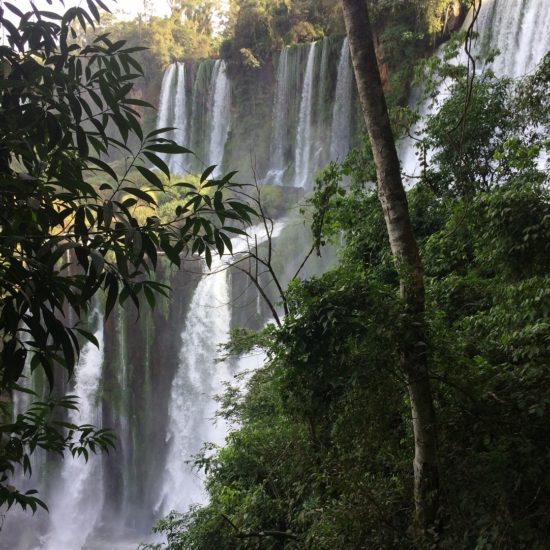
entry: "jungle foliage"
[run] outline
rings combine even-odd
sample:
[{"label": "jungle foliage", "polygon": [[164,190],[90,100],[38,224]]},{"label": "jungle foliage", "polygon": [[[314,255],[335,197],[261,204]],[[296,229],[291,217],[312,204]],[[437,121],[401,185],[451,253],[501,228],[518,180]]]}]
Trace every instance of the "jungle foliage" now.
[{"label": "jungle foliage", "polygon": [[[104,294],[106,317],[116,305],[130,300],[137,308],[143,299],[153,306],[157,293],[166,294],[169,288],[153,279],[159,253],[178,266],[184,252],[203,254],[209,265],[213,254],[231,250],[230,235],[240,231],[234,223],[250,221],[251,208],[235,200],[227,200],[227,190],[235,186],[228,176],[212,179],[213,166],[205,170],[197,184],[170,180],[170,174],[162,155],[191,153],[164,136],[166,128],[143,134],[141,114],[151,106],[132,94],[135,81],[144,73],[133,56],[137,49],[104,33],[86,41],[85,32],[99,23],[102,1],[88,0],[88,10],[72,6],[63,15],[35,9],[25,14],[11,3],[0,4],[0,22],[6,37],[0,52],[0,505],[36,508],[45,505],[32,491],[22,494],[12,483],[17,466],[31,474],[30,456],[38,449],[84,456],[113,447],[113,434],[107,430],[67,423],[59,410],[77,408],[75,396],[39,400],[11,419],[11,402],[22,393],[32,393],[32,380],[43,375],[50,392],[61,379],[72,376],[84,342],[98,343],[82,324],[96,295]],[[155,206],[165,190],[163,179],[179,192],[170,214],[140,216],[140,204]],[[124,160],[122,170],[116,171],[105,161],[114,148]],[[146,187],[136,184],[136,173],[146,182]]]},{"label": "jungle foliage", "polygon": [[[547,156],[548,151],[550,58],[548,54],[535,74],[518,81],[497,79],[489,70],[472,85],[469,76],[455,65],[441,66],[426,79],[452,76],[450,97],[427,123],[419,148],[420,158],[428,147],[435,152],[407,198],[426,273],[427,310],[425,315],[428,360],[437,408],[442,495],[438,547],[453,549],[542,549],[548,547],[550,491],[546,469],[550,455],[550,380],[547,366],[550,359],[550,200]],[[250,375],[245,388],[231,387],[220,398],[220,415],[235,424],[225,447],[212,454],[208,445],[195,463],[206,472],[210,503],[184,514],[173,513],[157,525],[171,549],[390,549],[415,547],[412,530],[413,492],[410,458],[413,445],[407,390],[399,359],[399,343],[406,329],[400,311],[398,282],[377,197],[362,177],[373,169],[354,170],[368,155],[340,167],[332,165],[319,180],[314,203],[318,212],[314,229],[320,242],[346,236],[339,266],[323,276],[292,284],[284,296],[289,313],[280,328],[269,326],[257,335],[238,331],[229,347],[238,353],[255,346],[266,352],[266,366]],[[339,182],[343,174],[353,179],[347,190]]]}]

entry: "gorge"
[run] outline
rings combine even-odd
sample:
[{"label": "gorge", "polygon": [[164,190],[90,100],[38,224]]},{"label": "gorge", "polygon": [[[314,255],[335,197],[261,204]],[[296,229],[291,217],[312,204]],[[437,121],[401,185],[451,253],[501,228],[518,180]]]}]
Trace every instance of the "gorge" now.
[{"label": "gorge", "polygon": [[[88,322],[101,347],[85,346],[73,379],[61,382],[56,390],[80,396],[79,422],[114,428],[118,438],[115,452],[91,457],[86,464],[82,458],[61,460],[35,452],[34,475],[24,485],[39,488],[50,506],[49,514],[40,509],[32,518],[17,509],[9,512],[2,529],[0,548],[19,550],[129,549],[151,539],[151,528],[157,519],[173,510],[185,511],[189,506],[205,502],[201,476],[187,462],[208,442],[222,446],[228,428],[220,418],[213,424],[217,404],[213,398],[236,373],[257,367],[262,357],[216,363],[217,347],[226,340],[229,329],[242,326],[258,329],[270,319],[269,311],[247,279],[229,267],[229,259],[214,260],[210,275],[199,261],[188,260],[179,271],[164,266],[157,277],[173,288],[169,299],[161,300],[154,311],[137,311],[132,307],[117,310],[105,321],[96,307]],[[313,189],[315,173],[331,161],[341,162],[352,148],[360,144],[362,130],[347,40],[340,37],[325,37],[315,42],[283,47],[266,79],[272,83],[269,95],[258,98],[258,106],[240,102],[241,84],[232,80],[231,71],[224,60],[180,61],[168,65],[164,73],[158,104],[157,127],[173,126],[172,137],[194,151],[195,155],[163,155],[164,160],[177,175],[200,173],[206,166],[217,165],[216,175],[238,168],[244,182],[255,178],[262,185],[301,189],[305,194]],[[477,24],[476,53],[500,49],[492,68],[498,76],[518,77],[533,71],[550,47],[550,3],[544,0],[515,1],[485,0]],[[273,235],[286,279],[294,272],[304,256],[295,233],[304,229],[293,219],[285,229],[283,222],[276,224]],[[401,148],[404,174],[415,174],[417,160],[411,143],[404,143]],[[251,228],[258,246],[266,239],[261,229]],[[29,404],[20,400],[15,402],[16,413]],[[239,254],[243,241],[234,240],[234,251]],[[39,393],[46,385],[40,379],[34,385]],[[258,125],[251,133],[250,124]]]}]

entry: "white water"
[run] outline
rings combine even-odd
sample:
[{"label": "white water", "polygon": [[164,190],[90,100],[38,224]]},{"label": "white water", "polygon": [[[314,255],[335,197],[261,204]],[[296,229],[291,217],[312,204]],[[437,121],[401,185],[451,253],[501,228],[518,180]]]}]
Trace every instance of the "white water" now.
[{"label": "white water", "polygon": [[[541,61],[546,52],[550,50],[550,0],[484,0],[475,28],[479,36],[473,47],[474,57],[495,49],[500,51],[493,63],[489,66],[498,76],[517,78],[532,72]],[[416,139],[421,138],[424,127],[422,120],[411,128],[412,139],[404,139],[399,147],[403,174],[407,185],[412,185],[421,172],[421,167],[414,144]],[[443,82],[434,101],[429,100],[422,103],[419,108],[419,114],[423,117],[429,116],[438,110],[449,94],[449,82]],[[462,52],[456,63],[466,64],[466,55]],[[429,162],[433,153],[427,150],[425,161]],[[471,19],[467,19],[464,28],[470,23]],[[443,52],[442,48],[437,54],[441,56]]]},{"label": "white water", "polygon": [[342,161],[349,151],[350,145],[350,135],[352,96],[354,83],[352,67],[350,61],[350,53],[347,37],[343,43],[341,51],[337,74],[337,81],[333,111],[331,135],[331,160]]},{"label": "white water", "polygon": [[[231,258],[217,258],[212,261],[211,272],[202,278],[193,295],[181,337],[182,344],[179,357],[180,365],[173,381],[169,406],[169,425],[167,429],[168,450],[158,510],[163,515],[172,510],[185,511],[193,504],[205,502],[206,496],[203,486],[203,477],[186,462],[199,452],[204,442],[223,444],[227,431],[227,425],[220,420],[212,422],[218,405],[212,397],[223,392],[225,382],[233,376],[227,362],[216,363],[218,345],[227,340],[231,319],[229,273],[227,267],[231,262]],[[260,244],[268,238],[263,226],[251,229],[252,240],[240,238],[232,240],[234,256],[245,253],[251,245]],[[276,224],[272,234],[273,239],[279,234],[283,224]]]},{"label": "white water", "polygon": [[226,69],[226,65],[224,61],[216,60],[212,77],[213,84],[212,89],[212,110],[209,151],[208,160],[209,165],[216,164],[218,167],[214,175],[219,175],[221,165],[223,160],[224,149],[230,127],[230,111],[231,95],[230,82],[227,76]]},{"label": "white water", "polygon": [[289,82],[289,47],[285,46],[281,52],[277,72],[275,98],[273,110],[273,131],[270,152],[270,169],[267,174],[266,179],[268,183],[282,184],[284,174],[287,168],[284,157],[284,150],[285,142],[287,138],[286,133],[288,125],[288,113],[290,97]]},{"label": "white water", "polygon": [[[176,89],[174,111],[174,122],[173,124],[176,129],[174,132],[174,139],[178,145],[188,146],[188,123],[185,72],[185,63],[176,62],[177,70],[177,74]],[[169,165],[171,172],[182,175],[185,171],[185,165],[184,161],[185,155],[171,155]]]},{"label": "white water", "polygon": [[[332,82],[329,82],[329,39],[326,38],[321,41],[322,47],[316,89],[317,99],[315,109],[315,131],[316,129],[315,137],[314,152],[312,156],[313,170],[316,170],[329,162],[330,158],[328,147],[330,147],[330,129],[331,123],[325,113],[325,108],[327,100],[327,91]],[[349,124],[346,132],[350,132]]]},{"label": "white water", "polygon": [[296,141],[295,187],[309,188],[314,176],[311,172],[312,121],[312,110],[314,83],[313,84],[315,52],[318,42],[314,42],[309,45],[309,50],[306,68],[302,90],[299,119]]},{"label": "white water", "polygon": [[501,52],[492,66],[498,76],[519,77],[532,71],[550,48],[550,2],[546,0],[484,0],[477,24],[477,30],[480,35],[477,46],[478,54],[482,48],[497,49]]},{"label": "white water", "polygon": [[[166,69],[161,86],[156,128],[162,128],[170,126],[172,122],[171,117],[171,100],[174,78],[176,68],[174,64],[172,64]],[[158,155],[166,161],[168,157],[164,154]]]},{"label": "white water", "polygon": [[[87,463],[82,456],[73,458],[69,454],[64,457],[60,478],[56,485],[55,494],[49,499],[50,513],[50,524],[48,532],[40,547],[46,550],[77,550],[83,547],[88,537],[96,526],[102,510],[104,494],[101,471],[101,456],[91,453]],[[90,424],[101,427],[101,413],[97,403],[97,395],[101,378],[103,359],[103,319],[99,317],[99,326],[95,334],[99,344],[99,349],[89,342],[83,347],[80,359],[75,371],[75,381],[74,394],[79,397],[79,410],[69,412],[69,422],[77,424]]]}]

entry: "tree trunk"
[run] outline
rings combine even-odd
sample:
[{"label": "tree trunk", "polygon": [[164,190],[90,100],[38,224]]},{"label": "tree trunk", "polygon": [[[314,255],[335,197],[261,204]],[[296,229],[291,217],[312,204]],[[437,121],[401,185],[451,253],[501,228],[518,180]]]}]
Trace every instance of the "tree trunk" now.
[{"label": "tree trunk", "polygon": [[435,413],[427,363],[424,323],[424,278],[422,265],[409,214],[407,200],[401,177],[400,167],[379,72],[366,0],[342,0],[344,16],[358,90],[365,121],[373,151],[378,181],[378,194],[383,210],[391,248],[399,274],[401,295],[404,303],[406,332],[403,336],[402,347],[402,364],[407,380],[411,406],[415,445],[414,470],[414,489],[416,513],[415,522],[418,537],[425,540],[436,528],[439,505],[439,483]]}]

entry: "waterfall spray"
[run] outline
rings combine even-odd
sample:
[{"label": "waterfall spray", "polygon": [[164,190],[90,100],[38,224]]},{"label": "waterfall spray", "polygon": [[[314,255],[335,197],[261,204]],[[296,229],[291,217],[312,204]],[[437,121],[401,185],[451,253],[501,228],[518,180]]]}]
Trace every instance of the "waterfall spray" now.
[{"label": "waterfall spray", "polygon": [[[91,453],[88,462],[82,456],[76,457],[66,456],[63,463],[60,477],[55,493],[51,499],[50,528],[43,545],[46,550],[79,549],[84,546],[88,537],[93,531],[100,517],[104,496],[101,471],[101,456]],[[83,347],[78,365],[75,370],[75,385],[74,392],[79,398],[79,410],[70,410],[69,421],[76,424],[90,424],[101,427],[101,414],[97,402],[103,362],[103,319],[96,309],[95,316],[98,320],[98,328],[94,334],[100,347],[88,343]]]}]

